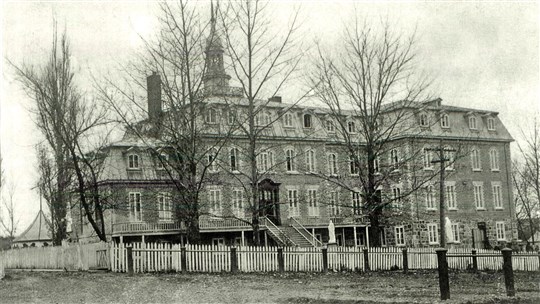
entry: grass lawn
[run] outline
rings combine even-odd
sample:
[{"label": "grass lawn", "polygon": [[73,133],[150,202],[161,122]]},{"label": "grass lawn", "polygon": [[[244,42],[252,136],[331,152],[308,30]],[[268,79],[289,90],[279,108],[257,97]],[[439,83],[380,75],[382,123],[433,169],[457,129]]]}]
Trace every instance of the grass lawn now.
[{"label": "grass lawn", "polygon": [[[0,280],[0,303],[180,303],[251,303],[255,302],[278,303],[428,303],[439,302],[438,276],[436,271],[418,271],[406,275],[398,272],[377,272],[364,274],[350,273],[336,273],[236,274],[139,274],[132,276],[114,273],[54,272],[8,272],[5,279]],[[474,274],[463,272],[455,272],[450,274],[451,300],[444,303],[540,303],[540,273],[515,273],[516,298],[506,298],[502,273],[484,273]]]}]

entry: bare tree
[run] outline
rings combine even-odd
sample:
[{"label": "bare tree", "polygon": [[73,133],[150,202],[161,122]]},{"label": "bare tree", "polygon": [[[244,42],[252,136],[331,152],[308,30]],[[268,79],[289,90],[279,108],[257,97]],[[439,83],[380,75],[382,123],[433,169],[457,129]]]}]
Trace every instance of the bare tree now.
[{"label": "bare tree", "polygon": [[2,196],[2,204],[0,204],[0,226],[11,240],[15,237],[16,232],[19,220],[15,216],[15,204],[14,197],[16,190],[16,186],[13,182],[9,182],[8,189],[6,195],[7,197]]},{"label": "bare tree", "polygon": [[[345,31],[339,46],[331,46],[334,51],[326,50],[320,45],[317,49],[314,72],[310,75],[309,80],[315,88],[317,97],[328,106],[331,117],[326,123],[332,124],[343,143],[343,148],[348,156],[350,171],[358,177],[349,182],[336,179],[329,179],[352,191],[360,191],[364,201],[360,211],[369,218],[374,247],[380,245],[380,228],[389,214],[404,216],[408,214],[400,211],[408,195],[434,177],[438,172],[420,178],[412,172],[418,161],[422,156],[421,141],[410,135],[418,134],[416,114],[423,108],[432,105],[423,101],[429,83],[417,73],[417,66],[414,35],[407,37],[393,32],[387,22],[382,25],[382,29],[377,29],[356,19]],[[409,179],[407,187],[392,188],[392,184],[406,183]]]},{"label": "bare tree", "polygon": [[103,207],[100,200],[97,183],[100,160],[96,159],[97,153],[88,153],[99,142],[94,135],[99,133],[99,128],[106,125],[106,109],[98,105],[95,100],[83,99],[81,91],[77,86],[75,80],[76,75],[71,63],[72,56],[68,39],[65,32],[59,39],[55,23],[52,47],[48,61],[42,65],[37,67],[28,65],[18,66],[12,63],[22,87],[34,103],[36,124],[44,136],[48,145],[38,147],[38,158],[41,177],[40,186],[45,198],[49,204],[53,228],[53,243],[58,246],[66,236],[66,215],[69,201],[76,198],[84,209],[88,220],[101,240],[106,241],[105,228],[103,218]]},{"label": "bare tree", "polygon": [[231,2],[220,14],[227,51],[235,78],[239,81],[246,101],[237,109],[236,120],[239,127],[239,132],[246,140],[237,142],[242,159],[248,160],[245,169],[237,170],[240,174],[236,175],[235,180],[245,189],[248,196],[248,207],[251,219],[247,220],[253,230],[253,241],[256,245],[260,245],[260,217],[264,209],[273,207],[260,204],[260,182],[266,178],[275,164],[269,163],[262,164],[263,160],[273,148],[271,144],[273,123],[280,119],[287,111],[305,97],[305,95],[293,102],[290,107],[284,107],[276,114],[268,116],[265,112],[271,102],[277,100],[270,98],[266,99],[261,96],[276,96],[283,90],[285,85],[295,76],[302,56],[301,48],[296,39],[299,24],[298,20],[299,10],[295,11],[285,29],[278,34],[271,31],[274,25],[270,24],[269,12],[269,1],[239,1]]},{"label": "bare tree", "polygon": [[535,242],[535,236],[536,232],[540,231],[539,223],[540,205],[540,125],[535,119],[531,134],[523,134],[525,138],[524,143],[519,145],[519,151],[518,158],[513,165],[512,178],[516,195],[515,199],[516,207],[516,214],[521,232],[523,234],[525,225],[520,225],[521,220],[526,220],[528,225],[528,233],[532,237],[532,241]]}]

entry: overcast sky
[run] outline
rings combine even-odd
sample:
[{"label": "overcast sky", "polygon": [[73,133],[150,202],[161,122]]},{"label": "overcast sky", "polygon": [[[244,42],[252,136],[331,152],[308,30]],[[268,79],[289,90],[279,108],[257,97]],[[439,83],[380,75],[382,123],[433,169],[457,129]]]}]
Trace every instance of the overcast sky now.
[{"label": "overcast sky", "polygon": [[[316,37],[330,44],[339,37],[339,33],[355,11],[360,17],[389,19],[405,34],[417,28],[421,62],[421,68],[434,77],[433,91],[442,98],[445,104],[498,111],[503,122],[518,141],[521,132],[540,111],[539,76],[539,10],[537,2],[391,2],[275,1],[272,5],[277,9],[274,13],[274,22],[286,22],[294,6],[301,5],[304,35],[307,44]],[[104,71],[111,71],[141,45],[139,35],[150,36],[156,28],[156,2],[145,1],[77,2],[3,2],[2,4],[2,31],[1,44],[3,56],[18,64],[24,62],[37,63],[47,55],[52,39],[52,19],[56,16],[60,28],[66,27],[77,66],[83,76]],[[39,210],[39,198],[35,190],[30,190],[37,182],[35,144],[42,139],[31,118],[28,109],[31,103],[14,80],[12,71],[1,61],[2,78],[0,106],[0,130],[3,165],[7,178],[16,182],[17,215],[21,218],[18,231],[22,232]]]}]

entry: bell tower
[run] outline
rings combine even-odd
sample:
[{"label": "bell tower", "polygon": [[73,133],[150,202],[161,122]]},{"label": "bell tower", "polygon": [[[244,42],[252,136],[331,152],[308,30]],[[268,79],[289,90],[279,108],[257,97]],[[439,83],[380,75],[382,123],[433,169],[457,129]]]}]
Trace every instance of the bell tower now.
[{"label": "bell tower", "polygon": [[211,3],[211,29],[209,37],[207,38],[205,54],[205,73],[203,78],[205,91],[207,94],[216,95],[226,94],[229,86],[229,81],[231,77],[225,72],[223,57],[224,52],[222,43],[216,29],[216,22],[215,15],[217,14],[218,6],[214,11],[213,0]]}]

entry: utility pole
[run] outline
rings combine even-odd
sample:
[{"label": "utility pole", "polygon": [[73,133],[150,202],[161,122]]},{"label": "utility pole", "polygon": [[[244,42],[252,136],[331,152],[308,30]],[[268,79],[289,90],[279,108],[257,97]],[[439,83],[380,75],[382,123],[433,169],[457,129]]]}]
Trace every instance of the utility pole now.
[{"label": "utility pole", "polygon": [[439,157],[438,160],[432,160],[431,163],[440,163],[440,170],[439,191],[440,197],[439,195],[440,200],[439,204],[440,214],[440,245],[442,248],[446,248],[446,242],[445,219],[446,215],[445,214],[445,206],[444,187],[446,162],[450,161],[450,159],[445,158],[445,152],[455,152],[455,149],[446,149],[442,147],[442,141],[439,147],[433,148],[426,148],[425,151],[436,151]]}]

